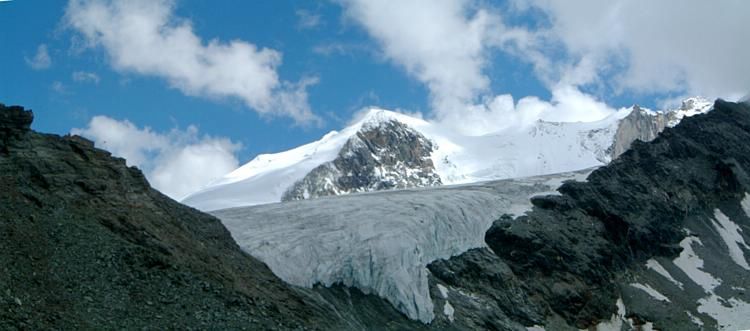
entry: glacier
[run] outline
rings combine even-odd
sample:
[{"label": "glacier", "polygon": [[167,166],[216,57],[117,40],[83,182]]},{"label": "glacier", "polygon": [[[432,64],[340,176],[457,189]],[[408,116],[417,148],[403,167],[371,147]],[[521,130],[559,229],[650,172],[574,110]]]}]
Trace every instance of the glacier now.
[{"label": "glacier", "polygon": [[341,284],[381,296],[409,317],[427,323],[434,318],[434,306],[429,294],[427,265],[435,260],[449,258],[473,248],[486,247],[483,237],[493,221],[505,214],[518,216],[531,208],[530,197],[546,192],[553,192],[564,180],[584,180],[592,169],[569,173],[460,185],[390,191],[380,191],[219,210],[210,212],[222,221],[242,249],[266,263],[277,276],[293,285],[309,287],[319,284],[326,286]]}]

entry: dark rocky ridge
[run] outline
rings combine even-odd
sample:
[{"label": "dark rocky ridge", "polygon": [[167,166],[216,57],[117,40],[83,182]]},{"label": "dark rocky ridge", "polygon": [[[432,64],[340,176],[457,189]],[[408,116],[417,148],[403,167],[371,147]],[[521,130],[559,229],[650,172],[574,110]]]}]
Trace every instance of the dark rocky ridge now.
[{"label": "dark rocky ridge", "polygon": [[[716,291],[729,298],[750,302],[746,289],[750,284],[747,273],[730,259],[726,246],[711,223],[717,208],[740,226],[745,242],[750,242],[750,219],[740,206],[750,186],[750,106],[718,100],[710,113],[685,119],[676,128],[669,128],[650,143],[634,142],[631,149],[609,165],[594,171],[585,182],[567,182],[559,190],[563,195],[532,198],[534,210],[516,219],[506,217],[495,222],[484,238],[491,249],[474,250],[448,260],[438,261],[429,266],[436,282],[467,293],[479,293],[474,298],[458,295],[453,297],[457,325],[472,329],[512,330],[522,326],[545,325],[550,329],[586,328],[608,319],[616,312],[615,301],[621,297],[628,309],[628,316],[638,323],[650,320],[659,330],[700,330],[685,311],[695,316],[709,329],[720,328],[711,316],[697,310],[697,301],[707,295],[670,261],[683,251],[679,244],[689,233],[703,242],[694,248],[705,261],[704,270],[724,280]],[[670,305],[656,303],[628,284],[645,280],[672,300]],[[661,262],[686,288],[679,289],[643,266],[651,257]],[[515,322],[501,321],[505,315]]]},{"label": "dark rocky ridge", "polygon": [[[289,286],[278,279],[264,264],[241,251],[218,219],[178,203],[152,189],[139,169],[126,166],[125,161],[93,146],[92,142],[76,136],[61,137],[29,131],[33,114],[20,107],[7,107],[0,105],[0,269],[0,330],[86,329],[230,329],[234,330],[363,329],[370,325],[389,325],[395,329],[419,329],[425,326],[407,319],[381,299],[354,290],[330,289],[302,289]],[[362,312],[352,309],[352,302],[364,308]]]},{"label": "dark rocky ridge", "polygon": [[396,120],[387,120],[359,131],[347,141],[333,161],[327,162],[315,168],[285,192],[281,200],[285,201],[305,199],[360,192],[405,188],[434,186],[442,184],[440,178],[436,173],[430,156],[434,148],[433,143],[415,130]]},{"label": "dark rocky ridge", "polygon": [[[151,327],[155,329],[174,328],[199,328],[224,326],[230,328],[273,328],[283,323],[285,329],[312,323],[321,315],[272,275],[265,265],[241,252],[218,220],[177,203],[150,188],[142,173],[79,137],[46,135],[28,131],[33,115],[19,107],[0,106],[0,133],[3,137],[0,152],[0,216],[0,265],[4,266],[0,278],[0,329],[103,329]],[[290,319],[282,319],[275,315],[288,315]]]}]

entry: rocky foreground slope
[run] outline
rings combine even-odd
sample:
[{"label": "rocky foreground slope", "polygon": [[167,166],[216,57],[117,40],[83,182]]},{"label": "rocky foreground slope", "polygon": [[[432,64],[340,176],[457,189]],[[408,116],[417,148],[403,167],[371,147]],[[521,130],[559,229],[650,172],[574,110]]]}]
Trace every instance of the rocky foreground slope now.
[{"label": "rocky foreground slope", "polygon": [[[20,107],[6,107],[0,103],[0,330],[44,330],[55,329],[78,330],[164,330],[168,329],[273,330],[356,329],[372,323],[386,325],[392,319],[393,328],[419,328],[424,326],[408,320],[383,301],[354,291],[338,289],[312,290],[294,288],[282,282],[261,262],[241,251],[218,219],[178,203],[152,189],[138,169],[126,166],[125,161],[93,147],[93,143],[77,136],[56,136],[30,131],[33,114]],[[363,313],[351,309],[351,303],[361,302]]]}]

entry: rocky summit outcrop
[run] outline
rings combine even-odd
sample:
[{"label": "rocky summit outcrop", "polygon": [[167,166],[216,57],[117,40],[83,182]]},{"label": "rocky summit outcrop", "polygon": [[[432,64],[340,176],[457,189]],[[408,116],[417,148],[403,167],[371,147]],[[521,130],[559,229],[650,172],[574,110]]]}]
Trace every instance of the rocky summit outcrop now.
[{"label": "rocky summit outcrop", "polygon": [[609,159],[611,160],[616,158],[629,149],[632,142],[639,140],[645,142],[651,141],[656,138],[658,134],[666,128],[675,126],[684,118],[709,111],[711,104],[705,99],[698,97],[692,97],[684,100],[678,109],[656,112],[634,105],[628,115],[620,120],[617,125],[617,129],[612,140],[612,144],[609,149]]},{"label": "rocky summit outcrop", "polygon": [[[299,289],[283,283],[261,262],[241,251],[218,219],[173,201],[150,187],[140,170],[126,166],[124,159],[115,158],[81,137],[42,134],[29,130],[34,115],[20,107],[6,107],[0,103],[0,330],[165,330],[169,329],[268,330],[361,329],[363,325],[392,323],[399,328],[423,327],[417,322],[409,321],[382,300],[354,291],[330,289]],[[366,309],[362,312],[351,310],[351,302],[361,302]]]},{"label": "rocky summit outcrop", "polygon": [[611,159],[615,159],[628,150],[633,141],[639,140],[646,142],[653,140],[667,126],[669,113],[656,113],[645,110],[636,105],[630,113],[620,121],[613,139],[611,147]]},{"label": "rocky summit outcrop", "polygon": [[372,124],[368,123],[345,143],[334,160],[322,164],[311,171],[303,178],[292,185],[282,196],[282,201],[297,200],[352,193],[403,188],[422,187],[441,185],[440,177],[436,174],[434,165],[430,157],[434,148],[433,143],[415,130],[396,120],[392,119],[384,121],[377,121]]},{"label": "rocky summit outcrop", "polygon": [[532,198],[533,210],[518,218],[505,217],[496,221],[486,235],[487,248],[474,250],[430,265],[434,284],[446,288],[446,303],[438,302],[436,307],[450,303],[455,326],[470,329],[516,330],[523,327],[546,326],[549,331],[607,325],[617,330],[650,326],[662,330],[731,330],[750,327],[750,282],[748,261],[750,250],[750,143],[750,106],[718,100],[710,113],[685,119],[676,128],[668,128],[651,143],[634,142],[630,150],[607,166],[595,170],[585,182],[567,182],[558,191],[562,194]]}]

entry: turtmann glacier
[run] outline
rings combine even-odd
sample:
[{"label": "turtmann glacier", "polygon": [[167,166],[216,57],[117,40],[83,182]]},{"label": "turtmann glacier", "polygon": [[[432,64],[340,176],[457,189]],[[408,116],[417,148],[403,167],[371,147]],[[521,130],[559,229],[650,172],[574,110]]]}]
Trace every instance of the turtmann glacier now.
[{"label": "turtmann glacier", "polygon": [[473,248],[485,247],[484,235],[494,220],[505,214],[520,215],[531,208],[529,197],[541,194],[556,194],[555,190],[566,180],[583,180],[591,170],[584,170],[579,172],[451,186],[374,192],[227,209],[211,212],[223,222],[239,245],[246,251],[266,263],[274,273],[287,282],[298,286],[311,287],[317,284],[328,286],[339,284],[357,288],[366,293],[373,293],[385,299],[409,317],[427,323],[434,318],[433,303],[429,295],[427,265],[435,260],[449,258]]}]

